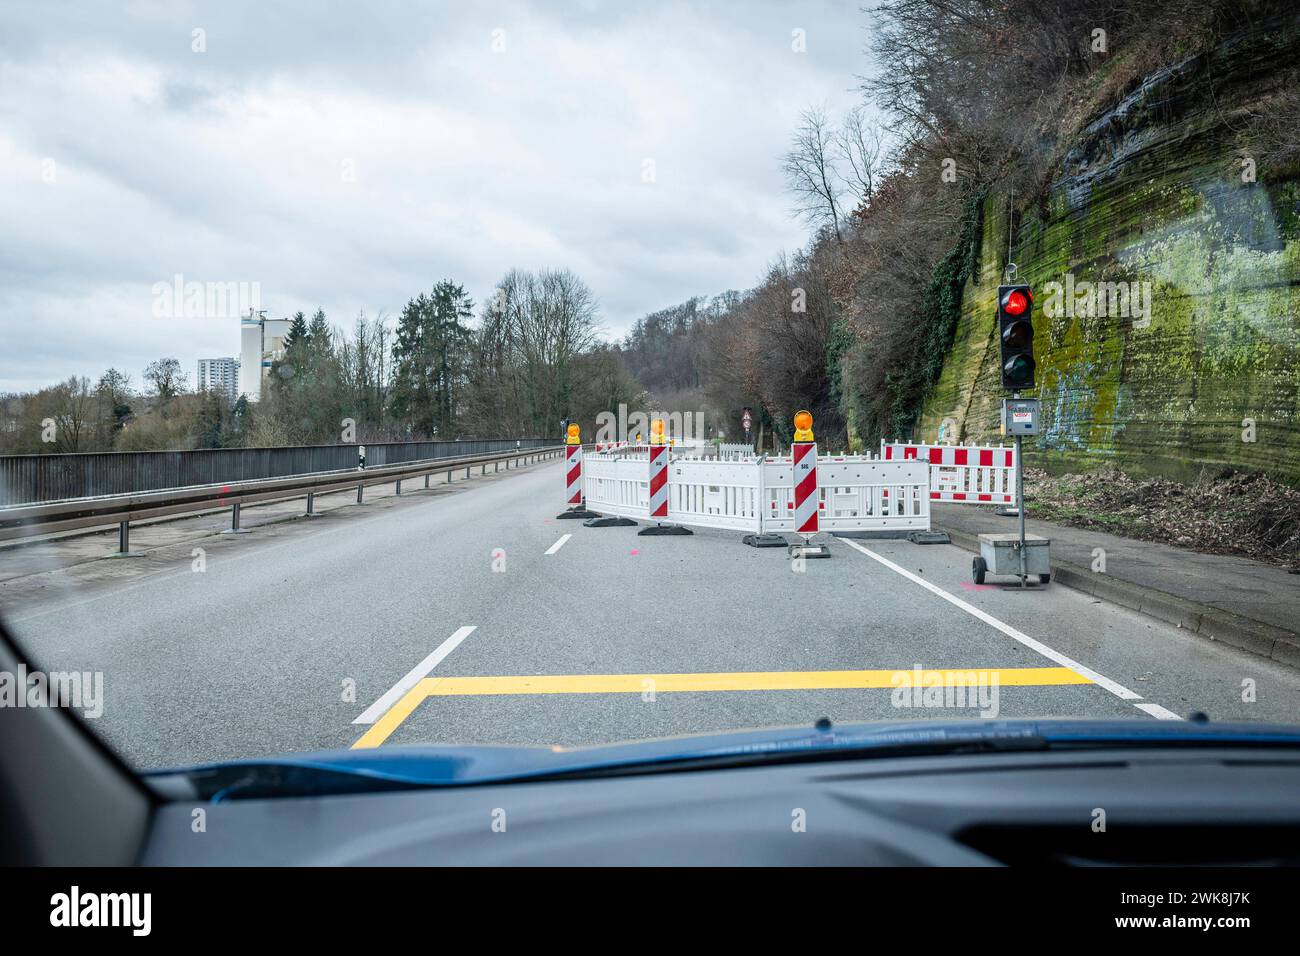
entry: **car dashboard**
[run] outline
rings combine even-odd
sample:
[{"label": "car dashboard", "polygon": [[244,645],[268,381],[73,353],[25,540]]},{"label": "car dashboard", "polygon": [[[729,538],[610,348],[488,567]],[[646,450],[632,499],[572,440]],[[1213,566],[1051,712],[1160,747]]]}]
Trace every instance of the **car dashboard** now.
[{"label": "car dashboard", "polygon": [[[1293,751],[1136,747],[1125,749],[807,761],[718,769],[688,769],[337,795],[203,801],[187,798],[170,777],[170,795],[151,821],[140,862],[151,866],[240,865],[737,865],[928,866],[1267,865],[1300,863],[1300,756]],[[203,827],[193,825],[202,807]]]}]

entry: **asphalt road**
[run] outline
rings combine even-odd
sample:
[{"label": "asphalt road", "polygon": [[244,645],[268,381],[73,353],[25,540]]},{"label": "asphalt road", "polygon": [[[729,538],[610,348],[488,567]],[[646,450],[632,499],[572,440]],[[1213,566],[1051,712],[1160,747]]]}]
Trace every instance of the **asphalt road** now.
[{"label": "asphalt road", "polygon": [[[918,546],[901,540],[831,540],[832,558],[794,565],[783,551],[746,548],[734,532],[699,531],[692,537],[639,537],[635,528],[590,529],[555,517],[562,507],[562,467],[554,463],[334,510],[319,517],[265,525],[246,535],[205,537],[158,548],[146,559],[91,562],[42,572],[0,594],[0,613],[43,670],[103,673],[104,713],[90,722],[135,765],[151,768],[327,748],[425,743],[536,743],[570,746],[768,725],[989,716],[1169,719],[1202,710],[1213,719],[1300,721],[1300,671],[1200,638],[1055,584],[1031,590],[969,583],[969,554],[953,546]],[[951,692],[898,689],[902,680],[956,682],[951,672],[974,675],[976,686]]]}]

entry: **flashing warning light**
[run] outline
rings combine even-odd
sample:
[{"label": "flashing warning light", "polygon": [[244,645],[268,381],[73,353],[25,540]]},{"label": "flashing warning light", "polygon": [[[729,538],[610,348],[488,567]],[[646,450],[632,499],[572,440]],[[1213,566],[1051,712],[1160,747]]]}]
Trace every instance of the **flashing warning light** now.
[{"label": "flashing warning light", "polygon": [[580,444],[580,426],[576,423],[568,424],[567,431],[567,444],[572,445],[576,445]]},{"label": "flashing warning light", "polygon": [[660,419],[656,419],[651,424],[651,444],[659,445],[664,443],[664,421]]},{"label": "flashing warning light", "polygon": [[811,413],[806,410],[800,410],[795,414],[794,419],[795,432],[793,440],[796,442],[809,442],[814,440],[812,428],[813,420]]}]

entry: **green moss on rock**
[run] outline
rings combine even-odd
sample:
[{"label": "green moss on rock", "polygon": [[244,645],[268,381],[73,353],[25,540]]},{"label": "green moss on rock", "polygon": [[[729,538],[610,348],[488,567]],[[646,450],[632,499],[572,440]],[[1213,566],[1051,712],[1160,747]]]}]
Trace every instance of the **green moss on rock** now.
[{"label": "green moss on rock", "polygon": [[[1039,396],[1044,400],[1046,428],[1030,457],[1053,470],[1084,470],[1109,460],[1130,470],[1185,478],[1210,465],[1267,470],[1300,482],[1300,183],[1294,177],[1243,183],[1236,141],[1227,117],[1250,107],[1255,77],[1273,76],[1300,59],[1300,38],[1242,55],[1209,56],[1194,70],[1172,68],[1142,89],[1149,102],[1125,101],[1121,136],[1101,117],[1082,134],[1040,209],[1022,216],[1014,233],[1011,257],[1035,291]],[[978,269],[964,285],[961,310],[942,371],[925,401],[916,438],[933,440],[942,423],[955,424],[961,440],[997,440],[1001,398],[995,325],[995,296],[1007,250],[1007,197],[994,194],[985,200]],[[1109,299],[1093,315],[1085,308],[1047,315],[1049,283],[1066,284],[1068,275],[1077,283],[1136,283],[1150,294],[1149,314],[1137,303]],[[1211,87],[1222,94],[1212,110],[1203,98]]]}]

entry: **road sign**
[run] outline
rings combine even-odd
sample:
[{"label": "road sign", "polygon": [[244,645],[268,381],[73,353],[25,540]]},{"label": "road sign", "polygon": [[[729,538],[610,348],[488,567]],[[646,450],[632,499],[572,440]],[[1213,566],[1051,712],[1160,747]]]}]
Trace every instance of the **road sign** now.
[{"label": "road sign", "polygon": [[745,408],[742,413],[742,426],[747,434],[751,429],[752,423],[752,415],[749,408]]}]

